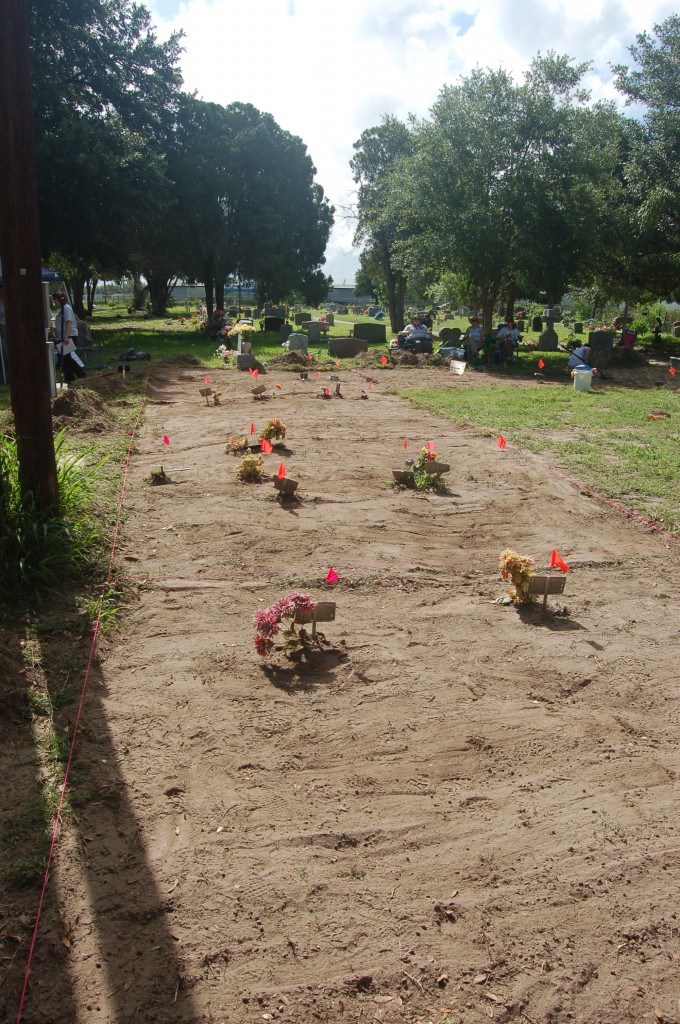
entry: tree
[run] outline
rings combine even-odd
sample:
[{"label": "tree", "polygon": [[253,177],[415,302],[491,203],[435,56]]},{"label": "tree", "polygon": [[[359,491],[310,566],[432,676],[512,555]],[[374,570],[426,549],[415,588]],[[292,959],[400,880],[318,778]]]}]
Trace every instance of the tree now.
[{"label": "tree", "polygon": [[396,118],[385,116],[381,125],[364,131],[358,141],[354,143],[355,155],[350,163],[358,188],[357,205],[358,223],[354,243],[366,243],[367,249],[366,262],[373,267],[373,279],[383,281],[392,331],[398,332],[404,328],[404,304],[407,276],[403,268],[396,265],[394,259],[396,244],[406,237],[398,218],[393,192],[396,174],[403,160],[413,153],[413,137],[408,127]]},{"label": "tree", "polygon": [[147,9],[129,0],[31,0],[31,46],[42,245],[44,253],[59,252],[75,270],[71,281],[76,312],[84,313],[83,295],[86,282],[97,266],[115,274],[126,269],[129,250],[139,224],[144,221],[163,176],[163,148],[176,111],[181,79],[177,66],[180,52],[180,36],[176,34],[164,43],[157,42]]},{"label": "tree", "polygon": [[417,266],[430,267],[438,276],[451,270],[473,284],[486,329],[491,327],[493,309],[501,293],[506,295],[511,308],[519,281],[528,291],[541,289],[558,299],[589,246],[588,223],[595,203],[592,182],[596,167],[578,141],[588,122],[589,112],[578,105],[586,99],[578,87],[587,65],[573,66],[568,58],[552,54],[536,57],[522,84],[516,85],[506,71],[476,70],[458,85],[443,88],[429,118],[416,126],[415,156],[402,166],[402,181],[395,194],[401,197],[402,224],[412,236],[408,245],[398,244],[398,258],[405,271]]}]

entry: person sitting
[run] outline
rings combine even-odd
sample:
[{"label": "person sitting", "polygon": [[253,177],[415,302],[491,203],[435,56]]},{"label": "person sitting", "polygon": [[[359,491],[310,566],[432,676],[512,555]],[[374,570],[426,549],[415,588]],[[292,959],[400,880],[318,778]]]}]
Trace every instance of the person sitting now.
[{"label": "person sitting", "polygon": [[521,340],[521,335],[513,319],[511,318],[501,325],[497,333],[498,362],[510,362]]},{"label": "person sitting", "polygon": [[397,335],[398,347],[412,351],[432,352],[432,341],[427,326],[422,322],[422,318],[418,314],[414,313],[411,318],[411,322],[401,331]]},{"label": "person sitting", "polygon": [[592,370],[593,368],[590,364],[591,352],[591,348],[584,344],[573,349],[568,362],[568,369],[579,369]]},{"label": "person sitting", "polygon": [[481,320],[478,316],[474,315],[469,318],[469,325],[462,337],[461,341],[466,353],[467,359],[472,362],[482,346],[482,327]]}]

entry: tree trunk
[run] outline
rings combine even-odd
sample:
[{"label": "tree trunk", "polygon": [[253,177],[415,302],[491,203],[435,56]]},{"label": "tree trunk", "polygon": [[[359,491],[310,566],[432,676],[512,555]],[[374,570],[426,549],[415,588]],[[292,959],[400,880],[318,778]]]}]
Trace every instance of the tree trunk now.
[{"label": "tree trunk", "polygon": [[225,280],[215,280],[215,306],[219,309],[225,309]]},{"label": "tree trunk", "polygon": [[168,278],[164,273],[157,273],[147,270],[143,273],[149,284],[149,292],[152,316],[163,317],[167,311],[168,301],[172,291],[177,282],[177,278]]},{"label": "tree trunk", "polygon": [[514,308],[516,296],[516,279],[513,275],[509,283],[506,300],[505,321],[514,320]]},{"label": "tree trunk", "polygon": [[133,278],[133,299],[132,304],[134,309],[138,311],[143,310],[149,293],[149,288],[148,284],[142,285],[140,273],[134,273]]},{"label": "tree trunk", "polygon": [[258,282],[257,288],[258,294],[258,309],[263,310],[266,302],[266,290],[264,282]]},{"label": "tree trunk", "polygon": [[215,307],[214,302],[214,259],[211,253],[206,258],[204,266],[204,283],[206,298],[206,304],[208,317],[211,318]]},{"label": "tree trunk", "polygon": [[59,516],[59,490],[53,438],[48,355],[45,337],[37,183],[34,146],[34,126],[30,68],[28,4],[16,2],[3,4],[3,24],[0,36],[0,137],[2,141],[2,158],[0,162],[0,256],[3,266],[7,350],[10,373],[10,394],[16,440],[21,494],[23,499],[32,499],[38,511],[54,517]]},{"label": "tree trunk", "polygon": [[85,317],[85,311],[84,300],[86,275],[80,275],[69,279],[72,307],[76,315],[81,318]]},{"label": "tree trunk", "polygon": [[492,292],[487,292],[482,294],[482,312],[483,334],[485,337],[493,328],[493,314],[496,301],[496,292]]},{"label": "tree trunk", "polygon": [[407,282],[407,278],[400,271],[396,271],[386,268],[386,278],[388,301],[388,311],[392,329],[395,334],[404,329],[404,320],[405,322],[404,311],[405,297]]},{"label": "tree trunk", "polygon": [[90,275],[87,279],[87,316],[91,317],[93,313],[94,301],[98,282],[98,278],[94,275]]}]

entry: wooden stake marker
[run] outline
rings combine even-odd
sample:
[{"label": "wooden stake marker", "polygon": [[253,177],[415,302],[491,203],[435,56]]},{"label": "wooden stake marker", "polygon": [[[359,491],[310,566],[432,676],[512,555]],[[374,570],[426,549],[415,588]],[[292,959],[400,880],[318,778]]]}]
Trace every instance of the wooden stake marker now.
[{"label": "wooden stake marker", "polygon": [[256,398],[263,396],[267,389],[266,385],[260,384],[251,389],[251,394]]},{"label": "wooden stake marker", "polygon": [[205,387],[200,389],[199,394],[206,399],[206,403],[209,407],[209,398],[213,393],[213,389],[210,387]]},{"label": "wooden stake marker", "polygon": [[296,612],[295,623],[302,624],[312,623],[312,635],[316,636],[316,626],[318,622],[322,622],[335,621],[336,613],[336,602],[318,602],[312,611]]},{"label": "wooden stake marker", "polygon": [[424,467],[425,472],[429,474],[442,474],[450,472],[450,465],[434,460],[426,461],[425,460]]},{"label": "wooden stake marker", "polygon": [[284,496],[289,496],[293,495],[299,485],[299,482],[288,477],[280,478],[277,476],[273,476],[273,481],[275,488]]},{"label": "wooden stake marker", "polygon": [[544,609],[547,607],[547,599],[549,595],[563,594],[565,588],[566,576],[552,576],[545,574],[537,574],[531,576],[528,583],[528,594],[543,595],[543,601],[542,605]]},{"label": "wooden stake marker", "polygon": [[411,486],[415,483],[415,474],[411,471],[393,470],[393,476],[396,482]]}]

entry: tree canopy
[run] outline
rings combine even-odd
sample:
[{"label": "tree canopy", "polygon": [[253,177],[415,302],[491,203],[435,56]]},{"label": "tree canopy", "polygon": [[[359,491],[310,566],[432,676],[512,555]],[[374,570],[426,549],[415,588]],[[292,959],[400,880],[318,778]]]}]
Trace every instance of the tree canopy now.
[{"label": "tree canopy", "polygon": [[232,103],[227,107],[203,102],[183,92],[178,65],[183,35],[175,32],[166,42],[158,42],[147,8],[130,0],[31,0],[31,36],[43,254],[68,269],[77,310],[82,313],[84,283],[101,272],[115,277],[127,272],[146,276],[154,309],[162,313],[174,278],[180,275],[205,282],[210,302],[224,293],[224,283],[232,274],[256,281],[262,297],[277,300],[296,292],[325,290],[329,283],[320,270],[334,215],[315,176],[316,170],[302,140],[282,130],[271,116],[248,104]]}]

